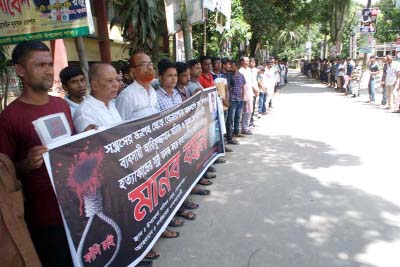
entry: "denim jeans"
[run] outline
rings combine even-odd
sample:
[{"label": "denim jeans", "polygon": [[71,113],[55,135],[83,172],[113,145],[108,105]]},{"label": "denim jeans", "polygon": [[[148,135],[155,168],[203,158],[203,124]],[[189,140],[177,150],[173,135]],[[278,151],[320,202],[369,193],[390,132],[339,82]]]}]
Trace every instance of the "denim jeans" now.
[{"label": "denim jeans", "polygon": [[268,94],[261,92],[260,91],[259,98],[258,113],[262,113],[266,112],[266,102],[265,104],[267,95]]},{"label": "denim jeans", "polygon": [[370,100],[371,101],[375,102],[375,80],[373,79],[369,81],[368,91]]},{"label": "denim jeans", "polygon": [[384,105],[388,104],[387,103],[387,95],[386,86],[383,86],[382,91],[382,100],[381,104]]},{"label": "denim jeans", "polygon": [[240,128],[240,119],[242,114],[243,108],[243,101],[241,100],[231,100],[230,105],[228,110],[227,127],[227,137],[228,141],[232,139],[232,135],[235,134],[239,134]]}]

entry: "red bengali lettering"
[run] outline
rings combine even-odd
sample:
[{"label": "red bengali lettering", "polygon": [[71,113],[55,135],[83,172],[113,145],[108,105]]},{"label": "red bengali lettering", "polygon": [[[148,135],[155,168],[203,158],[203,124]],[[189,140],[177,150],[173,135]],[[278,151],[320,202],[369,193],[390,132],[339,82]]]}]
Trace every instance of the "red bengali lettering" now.
[{"label": "red bengali lettering", "polygon": [[94,245],[89,248],[89,252],[85,255],[84,256],[85,262],[87,262],[89,263],[95,260],[97,256],[97,255],[101,255],[101,248],[99,244],[95,243]]},{"label": "red bengali lettering", "polygon": [[180,162],[180,152],[177,152],[172,158],[159,169],[146,181],[130,192],[128,194],[128,199],[132,202],[136,202],[134,209],[134,216],[135,220],[140,221],[147,215],[147,211],[152,212],[159,202],[159,197],[165,196],[167,192],[171,191],[170,178],[172,177],[178,179],[180,178],[180,170],[179,166]]},{"label": "red bengali lettering", "polygon": [[114,240],[114,235],[109,234],[104,241],[101,242],[102,247],[104,251],[109,250],[112,246],[114,247],[116,246]]},{"label": "red bengali lettering", "polygon": [[0,0],[0,8],[2,12],[2,13],[7,14],[14,16],[17,14],[15,13],[21,14],[22,12],[22,6],[25,5],[30,8],[30,4],[29,0]]},{"label": "red bengali lettering", "polygon": [[185,153],[184,158],[184,162],[189,164],[191,165],[193,161],[193,160],[197,160],[200,158],[201,152],[205,150],[207,148],[206,135],[206,129],[204,128],[196,134],[184,147],[183,150]]}]

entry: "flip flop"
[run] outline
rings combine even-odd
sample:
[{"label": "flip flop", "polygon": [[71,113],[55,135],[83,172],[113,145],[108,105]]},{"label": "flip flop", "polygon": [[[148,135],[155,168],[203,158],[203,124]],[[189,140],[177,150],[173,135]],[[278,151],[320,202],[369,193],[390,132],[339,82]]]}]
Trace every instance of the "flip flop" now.
[{"label": "flip flop", "polygon": [[197,183],[204,186],[208,186],[214,184],[212,182],[204,178],[203,178]]},{"label": "flip flop", "polygon": [[188,220],[195,220],[196,216],[196,214],[188,210],[185,210],[181,212],[176,213],[178,214],[176,215],[184,218]]},{"label": "flip flop", "polygon": [[210,195],[211,192],[209,191],[211,190],[203,189],[196,188],[196,191],[194,191],[192,190],[191,194],[198,195],[207,196],[205,195]]},{"label": "flip flop", "polygon": [[[180,233],[179,235],[179,232],[177,232],[166,229],[162,235],[163,238],[175,238],[179,237]],[[167,231],[168,231],[172,233],[175,233],[175,235],[168,235],[164,233]]]},{"label": "flip flop", "polygon": [[207,170],[207,172],[216,172],[216,168],[214,166],[210,166]]},{"label": "flip flop", "polygon": [[216,178],[216,174],[207,172],[203,175],[203,178],[210,179],[215,179]]},{"label": "flip flop", "polygon": [[148,260],[154,260],[159,258],[160,256],[160,254],[155,251],[152,249],[151,249],[144,258]]},{"label": "flip flop", "polygon": [[185,221],[177,218],[173,218],[169,224],[168,226],[173,227],[182,227],[184,225]]},{"label": "flip flop", "polygon": [[184,207],[185,209],[194,210],[192,209],[197,209],[199,206],[199,204],[192,202],[188,200],[187,200],[183,202],[182,207]]}]

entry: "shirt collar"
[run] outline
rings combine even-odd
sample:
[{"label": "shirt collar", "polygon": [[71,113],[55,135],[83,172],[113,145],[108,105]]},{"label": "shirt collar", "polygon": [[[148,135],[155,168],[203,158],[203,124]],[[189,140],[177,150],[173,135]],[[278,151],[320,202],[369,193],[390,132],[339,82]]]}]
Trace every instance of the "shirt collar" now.
[{"label": "shirt collar", "polygon": [[[135,80],[133,84],[134,87],[137,88],[145,90],[147,93],[147,89],[145,88]],[[153,89],[152,85],[150,83],[150,87],[149,90]]]},{"label": "shirt collar", "polygon": [[167,96],[172,97],[176,96],[177,93],[178,95],[178,93],[175,88],[174,90],[173,88],[172,95],[170,95],[161,87],[158,89],[162,92],[161,93]]},{"label": "shirt collar", "polygon": [[[88,95],[87,98],[87,100],[91,101],[95,106],[100,107],[104,107],[108,108],[103,101],[101,101],[97,99],[91,95]],[[109,101],[108,106],[111,106],[109,105],[113,102],[111,101]]]}]

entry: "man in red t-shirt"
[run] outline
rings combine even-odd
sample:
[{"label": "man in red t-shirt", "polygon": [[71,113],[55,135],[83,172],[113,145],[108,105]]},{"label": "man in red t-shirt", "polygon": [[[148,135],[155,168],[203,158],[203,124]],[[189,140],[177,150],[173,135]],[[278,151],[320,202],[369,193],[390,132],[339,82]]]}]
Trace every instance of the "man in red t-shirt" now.
[{"label": "man in red t-shirt", "polygon": [[202,73],[199,78],[199,82],[204,88],[213,87],[214,85],[214,81],[213,77],[211,73],[212,67],[212,61],[210,57],[208,56],[201,56],[199,61],[200,61],[202,72]]},{"label": "man in red t-shirt", "polygon": [[17,74],[23,82],[23,94],[8,106],[0,115],[0,153],[6,154],[13,162],[17,171],[17,176],[22,182],[25,201],[25,217],[33,242],[43,266],[72,266],[72,262],[57,200],[48,174],[43,162],[43,154],[48,150],[42,144],[33,126],[32,121],[47,115],[64,112],[73,133],[75,132],[73,125],[69,106],[63,99],[51,96],[47,93],[53,84],[53,61],[49,48],[40,41],[27,41],[17,44],[12,53],[12,60]]}]

